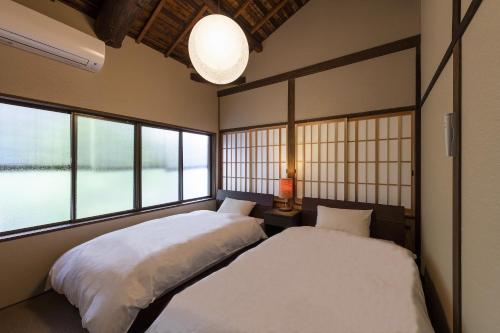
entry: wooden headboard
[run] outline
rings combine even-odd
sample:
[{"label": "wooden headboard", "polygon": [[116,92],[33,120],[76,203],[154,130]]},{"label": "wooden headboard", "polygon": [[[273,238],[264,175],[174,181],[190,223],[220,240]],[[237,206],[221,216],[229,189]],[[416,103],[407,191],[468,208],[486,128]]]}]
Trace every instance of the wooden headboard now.
[{"label": "wooden headboard", "polygon": [[218,190],[216,196],[217,210],[220,206],[225,198],[230,198],[240,200],[245,200],[249,201],[256,202],[256,205],[249,215],[257,218],[264,218],[264,212],[268,210],[273,208],[274,196],[270,194],[264,194],[245,192],[222,190]]},{"label": "wooden headboard", "polygon": [[370,231],[371,237],[392,241],[402,246],[410,249],[406,237],[407,237],[408,229],[406,225],[404,207],[365,203],[344,201],[321,199],[307,198],[303,198],[302,203],[302,225],[313,226],[316,224],[317,210],[318,205],[335,208],[366,210],[373,209]]}]

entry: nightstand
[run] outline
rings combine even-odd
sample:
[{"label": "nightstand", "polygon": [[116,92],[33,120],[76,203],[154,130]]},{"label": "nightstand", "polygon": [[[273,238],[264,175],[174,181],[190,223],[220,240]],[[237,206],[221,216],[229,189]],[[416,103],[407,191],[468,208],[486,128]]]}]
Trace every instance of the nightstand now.
[{"label": "nightstand", "polygon": [[287,228],[301,225],[300,224],[300,210],[282,211],[276,208],[264,212],[264,221],[266,233],[270,236],[274,235],[282,231]]}]

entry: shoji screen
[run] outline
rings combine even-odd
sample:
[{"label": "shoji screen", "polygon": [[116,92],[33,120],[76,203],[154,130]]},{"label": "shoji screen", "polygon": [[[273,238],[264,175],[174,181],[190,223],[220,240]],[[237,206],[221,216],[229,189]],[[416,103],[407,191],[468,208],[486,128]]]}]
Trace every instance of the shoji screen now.
[{"label": "shoji screen", "polygon": [[278,195],[279,189],[278,183],[280,178],[286,177],[286,144],[287,134],[285,125],[280,127],[263,128],[234,132],[223,133],[222,163],[223,189],[241,191],[272,194]]},{"label": "shoji screen", "polygon": [[297,142],[296,146],[297,174],[297,198],[308,197],[344,200],[404,206],[410,213],[413,208],[413,114],[409,112],[383,116],[330,120],[317,123],[304,123],[296,126]]},{"label": "shoji screen", "polygon": [[296,126],[296,168],[297,172],[296,177],[296,188],[297,198],[308,197],[344,200],[345,188],[345,135],[346,119],[334,120],[326,122],[301,124]]},{"label": "shoji screen", "polygon": [[354,201],[404,206],[407,210],[412,210],[412,172],[412,150],[412,114],[404,114],[385,117],[349,120],[348,137],[348,200]]}]

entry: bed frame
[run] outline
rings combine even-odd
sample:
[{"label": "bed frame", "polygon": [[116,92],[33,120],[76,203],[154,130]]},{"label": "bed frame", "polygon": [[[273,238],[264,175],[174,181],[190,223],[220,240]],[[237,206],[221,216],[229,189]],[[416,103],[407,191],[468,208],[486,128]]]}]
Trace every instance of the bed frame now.
[{"label": "bed frame", "polygon": [[[130,328],[128,332],[131,333],[145,332],[160,314],[168,303],[175,295],[198,281],[220,269],[227,266],[241,254],[258,245],[260,241],[240,250],[222,261],[182,284],[158,298],[146,308],[141,310]],[[230,198],[242,200],[246,200],[256,202],[256,205],[250,215],[257,218],[263,218],[265,211],[273,207],[273,195],[252,193],[232,191],[218,190],[216,197],[216,207],[219,208],[225,198]]]},{"label": "bed frame", "polygon": [[334,200],[307,198],[302,198],[302,210],[301,219],[302,225],[309,226],[313,226],[316,224],[317,210],[318,205],[335,208],[348,209],[368,210],[373,209],[370,228],[371,237],[392,241],[399,245],[412,250],[411,247],[412,242],[408,240],[410,228],[406,223],[404,207],[365,203]]}]

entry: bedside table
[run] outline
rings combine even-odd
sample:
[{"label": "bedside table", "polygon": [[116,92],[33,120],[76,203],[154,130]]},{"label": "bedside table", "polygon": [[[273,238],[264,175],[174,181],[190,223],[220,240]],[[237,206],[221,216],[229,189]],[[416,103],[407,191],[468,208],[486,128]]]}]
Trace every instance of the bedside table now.
[{"label": "bedside table", "polygon": [[265,230],[269,237],[282,231],[287,228],[291,227],[300,226],[300,210],[282,211],[276,208],[264,212],[264,220]]}]

